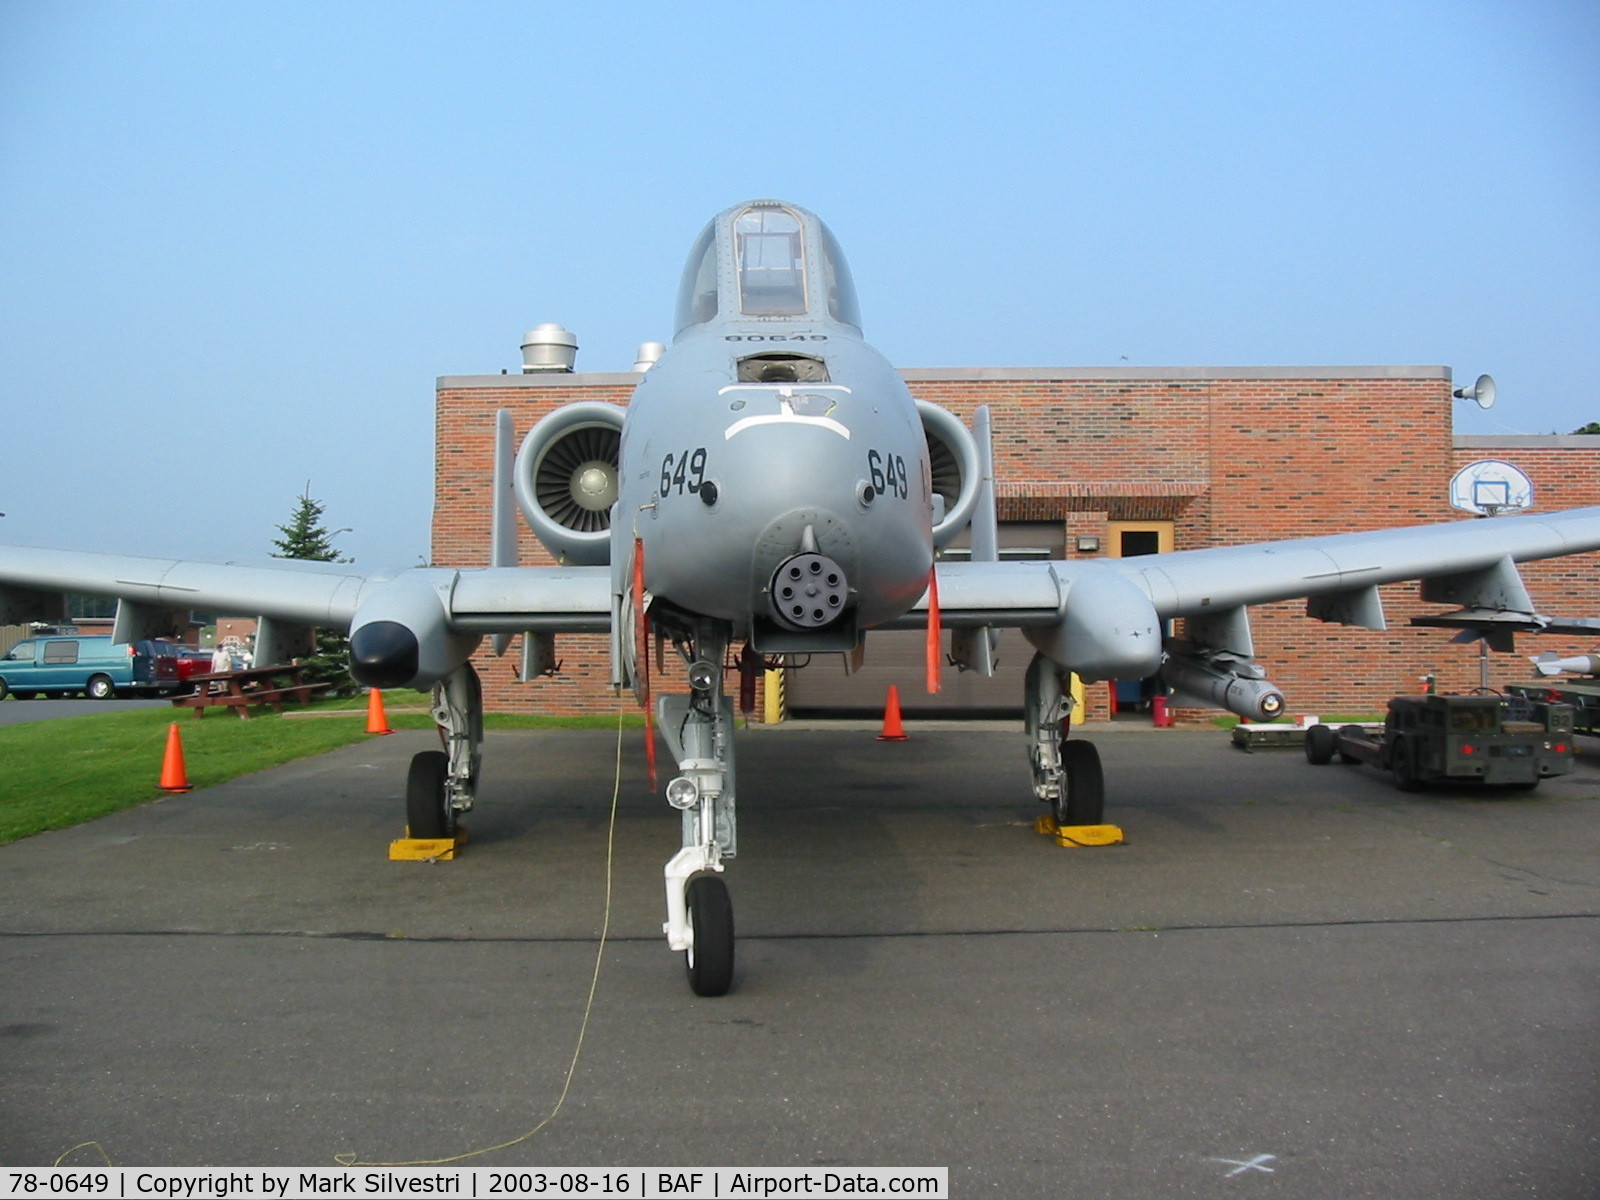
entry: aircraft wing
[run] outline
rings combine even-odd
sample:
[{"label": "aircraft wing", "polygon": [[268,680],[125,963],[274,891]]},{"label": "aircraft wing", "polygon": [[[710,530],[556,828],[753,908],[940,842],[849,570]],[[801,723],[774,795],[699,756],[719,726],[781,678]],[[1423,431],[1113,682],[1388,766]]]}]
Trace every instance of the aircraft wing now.
[{"label": "aircraft wing", "polygon": [[[1159,618],[1189,617],[1293,598],[1307,598],[1313,614],[1371,615],[1368,592],[1382,584],[1423,579],[1425,600],[1515,611],[1526,596],[1510,564],[1600,549],[1600,506],[1536,515],[1532,514],[1181,551],[1121,559],[942,563],[937,567],[941,618],[946,625],[1048,626],[1060,620],[1076,585],[1109,574],[1134,585],[1150,602]],[[918,626],[926,622],[926,595],[909,615],[897,626]]]},{"label": "aircraft wing", "polygon": [[115,636],[124,641],[176,632],[174,617],[197,610],[224,615],[253,616],[290,627],[316,627],[348,630],[360,623],[363,612],[387,608],[394,596],[428,595],[446,632],[467,635],[541,631],[602,632],[611,626],[610,570],[602,567],[510,567],[479,569],[415,568],[362,574],[343,564],[274,559],[245,562],[206,562],[0,545],[0,624],[64,618],[63,597],[69,593],[117,598],[119,604]]},{"label": "aircraft wing", "polygon": [[[1208,706],[1225,707],[1250,720],[1269,719],[1284,703],[1256,663],[1247,609],[1254,605],[1305,597],[1308,617],[1380,631],[1387,628],[1379,586],[1421,579],[1421,600],[1458,606],[1438,621],[1460,628],[1488,630],[1492,645],[1509,650],[1510,623],[1543,624],[1514,564],[1600,549],[1600,506],[1538,515],[1523,515],[1183,551],[1121,559],[941,563],[937,569],[941,624],[953,628],[952,659],[960,667],[991,673],[993,642],[979,631],[996,626],[1018,627],[1041,654],[1087,681],[1147,677],[1160,672],[1169,685]],[[913,628],[929,624],[926,597],[890,627]],[[1186,617],[1183,639],[1172,639],[1164,622]]]}]

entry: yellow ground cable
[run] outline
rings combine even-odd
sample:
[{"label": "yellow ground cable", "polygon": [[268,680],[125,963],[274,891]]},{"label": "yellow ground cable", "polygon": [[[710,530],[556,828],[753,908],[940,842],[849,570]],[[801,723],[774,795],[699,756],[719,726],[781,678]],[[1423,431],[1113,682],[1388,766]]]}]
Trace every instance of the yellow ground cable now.
[{"label": "yellow ground cable", "polygon": [[52,1167],[60,1167],[67,1158],[79,1150],[91,1147],[96,1149],[104,1161],[107,1167],[115,1167],[101,1144],[97,1141],[87,1141],[79,1144],[62,1153],[53,1163]]},{"label": "yellow ground cable", "polygon": [[621,779],[624,703],[619,702],[613,790],[609,813],[605,876],[605,894],[603,918],[588,995],[577,1040],[560,1094],[550,1113],[524,1134],[505,1142],[443,1158],[397,1162],[372,1162],[361,1160],[354,1154],[336,1154],[334,1161],[344,1167],[397,1167],[447,1165],[514,1146],[531,1139],[552,1122],[560,1112],[571,1086],[582,1051],[595,999],[602,961],[609,930],[612,903],[615,829]]}]

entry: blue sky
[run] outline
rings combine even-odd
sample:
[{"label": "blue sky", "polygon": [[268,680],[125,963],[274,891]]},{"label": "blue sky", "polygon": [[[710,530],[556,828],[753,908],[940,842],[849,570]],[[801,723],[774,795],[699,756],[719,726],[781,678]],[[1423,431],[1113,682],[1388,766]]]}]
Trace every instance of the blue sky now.
[{"label": "blue sky", "polygon": [[752,196],[777,196],[816,210],[838,234],[855,271],[869,339],[901,366],[1444,364],[1462,381],[1493,373],[1501,400],[1488,414],[1457,402],[1458,433],[1566,432],[1600,415],[1600,6],[1574,2],[883,4],[816,0],[793,6],[714,3],[107,3],[13,0],[0,8],[0,385],[9,452],[0,480],[0,541],[210,557],[262,553],[308,481],[343,549],[365,565],[414,563],[428,550],[435,377],[517,368],[521,333],[548,319],[577,332],[580,370],[626,370],[640,341],[667,338],[677,272],[697,230],[717,210]]}]

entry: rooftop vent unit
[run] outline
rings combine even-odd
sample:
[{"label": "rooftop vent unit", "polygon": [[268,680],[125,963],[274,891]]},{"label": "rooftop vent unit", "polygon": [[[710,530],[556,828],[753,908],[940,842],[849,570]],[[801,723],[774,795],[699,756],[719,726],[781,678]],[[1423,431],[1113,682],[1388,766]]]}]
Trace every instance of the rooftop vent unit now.
[{"label": "rooftop vent unit", "polygon": [[543,323],[526,334],[521,348],[523,356],[523,374],[573,372],[578,345],[575,336],[558,323]]},{"label": "rooftop vent unit", "polygon": [[665,352],[665,347],[663,343],[652,341],[640,343],[636,355],[636,360],[632,368],[633,372],[647,372]]}]

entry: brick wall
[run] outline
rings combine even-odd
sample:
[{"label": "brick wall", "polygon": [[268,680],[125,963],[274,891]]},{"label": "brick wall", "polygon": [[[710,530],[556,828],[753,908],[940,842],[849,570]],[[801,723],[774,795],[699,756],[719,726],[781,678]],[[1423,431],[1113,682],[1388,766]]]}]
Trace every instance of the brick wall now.
[{"label": "brick wall", "polygon": [[[981,403],[992,409],[1000,519],[1063,521],[1072,558],[1078,534],[1105,537],[1109,520],[1173,520],[1178,549],[1450,520],[1445,489],[1454,470],[1480,457],[1502,457],[1528,471],[1539,487],[1538,510],[1600,503],[1600,438],[1466,439],[1452,445],[1449,374],[1430,368],[1181,369],[1143,372],[1123,368],[1098,371],[907,371],[911,391],[968,418]],[[1389,695],[1418,689],[1420,676],[1432,673],[1451,691],[1477,685],[1478,649],[1450,644],[1448,631],[1408,628],[1409,616],[1439,607],[1421,604],[1411,583],[1382,590],[1390,628],[1385,634],[1330,626],[1305,618],[1303,601],[1259,606],[1250,612],[1259,659],[1297,712],[1372,712]],[[439,386],[433,557],[441,565],[478,566],[488,563],[493,416],[501,406],[511,411],[519,438],[552,408],[584,399],[626,404],[635,376],[626,375],[447,377]],[[604,637],[571,635],[557,638],[562,675],[527,686],[515,682],[517,649],[498,661],[484,648],[477,660],[492,711],[615,712]],[[1525,567],[1524,576],[1543,611],[1573,616],[1600,616],[1595,554]],[[1491,681],[1500,684],[1527,676],[1520,656],[1492,655]],[[549,563],[551,558],[525,529],[520,544],[523,563]],[[1588,650],[1570,639],[1524,639],[1527,649]],[[1090,688],[1090,719],[1106,714],[1105,688]]]},{"label": "brick wall", "polygon": [[[594,376],[543,377],[531,376],[488,377],[469,381],[440,380],[436,412],[436,486],[432,536],[432,561],[440,566],[487,566],[489,561],[495,412],[502,407],[510,412],[519,441],[547,413],[560,406],[586,400],[626,405],[637,377],[628,375],[595,380]],[[519,638],[503,658],[495,658],[487,640],[474,659],[484,685],[485,705],[491,711],[573,715],[615,713],[619,702],[609,685],[609,639],[603,635],[556,635],[560,673],[525,686],[517,680],[521,650]],[[519,561],[525,564],[552,564],[554,560],[520,520]],[[632,709],[631,695],[623,701]]]}]

